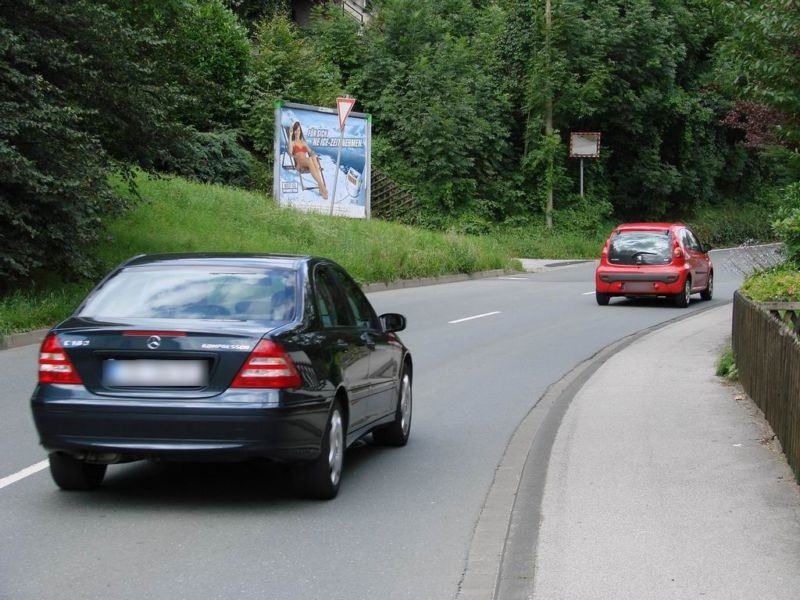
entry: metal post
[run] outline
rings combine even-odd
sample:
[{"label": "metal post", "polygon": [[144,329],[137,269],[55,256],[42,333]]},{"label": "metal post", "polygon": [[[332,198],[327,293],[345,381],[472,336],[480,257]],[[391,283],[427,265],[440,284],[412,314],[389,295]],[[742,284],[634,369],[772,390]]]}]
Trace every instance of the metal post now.
[{"label": "metal post", "polygon": [[[545,7],[545,39],[547,54],[547,77],[548,85],[547,96],[545,102],[545,130],[548,146],[551,142],[550,138],[553,133],[553,92],[552,83],[553,73],[551,69],[551,40],[552,18],[551,0],[546,0]],[[546,229],[552,229],[553,225],[553,189],[552,172],[554,168],[554,156],[551,154],[549,158],[549,167],[550,171],[548,178],[545,212]]]},{"label": "metal post", "polygon": [[582,198],[584,195],[584,161],[582,157],[580,160],[580,194]]},{"label": "metal post", "polygon": [[340,136],[338,149],[337,154],[337,159],[332,193],[331,197],[330,210],[330,216],[333,216],[334,212],[334,204],[336,196],[337,184],[339,179],[341,155],[344,137],[344,124],[340,129]]}]

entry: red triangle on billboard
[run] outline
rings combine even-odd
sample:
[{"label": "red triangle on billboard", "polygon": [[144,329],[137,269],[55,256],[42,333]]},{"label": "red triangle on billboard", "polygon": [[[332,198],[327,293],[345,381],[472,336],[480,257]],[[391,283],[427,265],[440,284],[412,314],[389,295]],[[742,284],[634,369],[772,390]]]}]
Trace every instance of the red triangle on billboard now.
[{"label": "red triangle on billboard", "polygon": [[340,129],[344,127],[344,124],[352,109],[356,101],[356,98],[338,97],[336,98]]}]

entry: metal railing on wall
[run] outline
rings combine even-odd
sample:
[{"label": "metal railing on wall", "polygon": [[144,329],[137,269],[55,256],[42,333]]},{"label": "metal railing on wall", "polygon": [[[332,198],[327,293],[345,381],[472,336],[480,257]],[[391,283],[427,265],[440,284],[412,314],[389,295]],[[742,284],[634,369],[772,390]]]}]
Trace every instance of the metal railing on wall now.
[{"label": "metal railing on wall", "polygon": [[800,482],[800,340],[797,336],[800,311],[800,303],[769,303],[762,305],[749,300],[737,292],[734,296],[732,346],[740,381],[745,391],[761,409],[778,438],[796,477]]},{"label": "metal railing on wall", "polygon": [[358,21],[364,26],[370,18],[371,7],[371,3],[364,0],[339,0],[338,2],[342,7],[343,12]]}]

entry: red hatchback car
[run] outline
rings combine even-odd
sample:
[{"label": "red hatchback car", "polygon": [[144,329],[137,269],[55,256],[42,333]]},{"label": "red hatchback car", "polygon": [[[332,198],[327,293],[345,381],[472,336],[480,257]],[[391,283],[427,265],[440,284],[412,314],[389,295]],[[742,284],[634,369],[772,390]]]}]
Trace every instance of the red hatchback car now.
[{"label": "red hatchback car", "polygon": [[613,296],[632,298],[660,296],[673,298],[678,307],[687,307],[692,293],[700,293],[703,300],[711,300],[713,293],[713,264],[708,254],[710,246],[702,244],[697,237],[686,225],[679,223],[628,223],[616,227],[604,246],[599,266],[596,271],[596,300],[599,305],[607,305]]}]

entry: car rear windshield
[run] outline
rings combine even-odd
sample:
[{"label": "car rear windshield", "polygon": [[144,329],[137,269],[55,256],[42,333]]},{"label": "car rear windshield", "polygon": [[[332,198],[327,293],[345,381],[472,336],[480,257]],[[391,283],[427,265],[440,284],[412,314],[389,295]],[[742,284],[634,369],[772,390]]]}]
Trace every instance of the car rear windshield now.
[{"label": "car rear windshield", "polygon": [[296,272],[289,269],[269,268],[256,271],[209,267],[162,267],[149,265],[124,269],[113,276],[88,299],[78,316],[100,319],[107,318],[205,319],[222,320],[248,320],[278,322],[288,322],[294,318],[296,301]]},{"label": "car rear windshield", "polygon": [[622,231],[617,233],[612,237],[608,255],[608,261],[613,264],[630,265],[661,265],[670,263],[672,259],[672,245],[669,231]]}]

